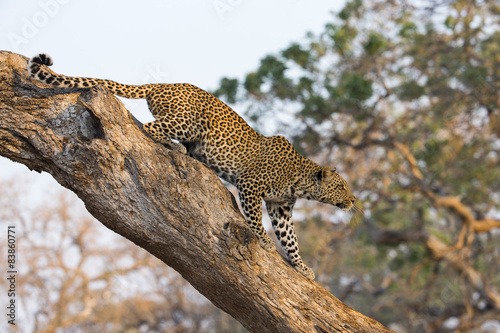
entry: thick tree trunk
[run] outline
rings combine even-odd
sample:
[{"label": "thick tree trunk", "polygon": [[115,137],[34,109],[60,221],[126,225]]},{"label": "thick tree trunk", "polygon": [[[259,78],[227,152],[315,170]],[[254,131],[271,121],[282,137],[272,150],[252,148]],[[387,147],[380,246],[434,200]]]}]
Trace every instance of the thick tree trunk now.
[{"label": "thick tree trunk", "polygon": [[231,195],[215,175],[202,164],[186,156],[175,153],[154,142],[142,133],[120,101],[101,87],[89,90],[68,91],[43,88],[30,80],[26,69],[28,58],[8,52],[0,52],[0,155],[24,164],[32,170],[49,172],[58,182],[78,195],[92,215],[106,226],[142,247],[176,270],[198,290],[217,306],[237,319],[251,332],[390,332],[379,323],[349,308],[316,283],[301,276],[276,253],[268,253],[261,248],[233,202]]}]

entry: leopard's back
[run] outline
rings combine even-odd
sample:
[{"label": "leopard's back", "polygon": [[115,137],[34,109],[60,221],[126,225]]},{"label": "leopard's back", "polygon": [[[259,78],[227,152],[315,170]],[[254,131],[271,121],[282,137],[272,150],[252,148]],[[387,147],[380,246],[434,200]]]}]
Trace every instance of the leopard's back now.
[{"label": "leopard's back", "polygon": [[[258,158],[262,143],[264,137],[251,128],[234,110],[214,96],[203,90],[191,84],[161,84],[156,86],[146,97],[150,110],[159,123],[167,122],[170,129],[170,135],[184,144],[191,156],[205,163],[221,177],[234,184],[238,175]],[[185,133],[187,128],[190,124],[195,126],[194,131],[196,135],[190,136]],[[152,127],[149,132],[157,132]]]}]

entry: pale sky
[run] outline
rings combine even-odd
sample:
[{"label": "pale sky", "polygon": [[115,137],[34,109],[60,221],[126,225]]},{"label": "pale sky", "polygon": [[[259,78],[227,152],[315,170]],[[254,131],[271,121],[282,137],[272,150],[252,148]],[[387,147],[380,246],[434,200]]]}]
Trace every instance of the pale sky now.
[{"label": "pale sky", "polygon": [[[202,0],[178,1],[143,0],[139,1],[67,0],[0,0],[0,49],[15,52],[29,57],[41,52],[51,55],[54,60],[53,70],[65,75],[103,78],[131,84],[159,82],[185,82],[194,84],[206,90],[214,89],[223,76],[242,78],[244,74],[257,68],[260,59],[268,54],[277,52],[295,41],[303,41],[307,32],[320,33],[327,22],[331,21],[332,11],[338,12],[346,1],[306,0]],[[0,180],[28,176],[31,172],[24,166],[0,157]],[[144,101],[129,101],[124,103],[130,111],[143,122],[152,119]],[[58,186],[49,175],[36,175],[37,180],[43,181],[43,186]]]}]

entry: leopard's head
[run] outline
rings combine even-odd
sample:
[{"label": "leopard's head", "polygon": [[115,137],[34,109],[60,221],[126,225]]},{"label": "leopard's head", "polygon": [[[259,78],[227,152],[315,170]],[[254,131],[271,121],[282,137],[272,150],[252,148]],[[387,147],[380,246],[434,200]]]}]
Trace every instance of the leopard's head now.
[{"label": "leopard's head", "polygon": [[344,211],[348,211],[353,207],[356,200],[347,183],[338,173],[335,168],[331,170],[325,167],[316,173],[317,182],[318,182],[316,187],[317,191],[315,196],[318,201],[336,206]]}]

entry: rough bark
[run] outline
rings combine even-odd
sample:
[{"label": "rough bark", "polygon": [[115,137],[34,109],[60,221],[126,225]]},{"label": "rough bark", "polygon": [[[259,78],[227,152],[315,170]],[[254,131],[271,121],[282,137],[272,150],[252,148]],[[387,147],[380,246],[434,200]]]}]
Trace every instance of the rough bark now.
[{"label": "rough bark", "polygon": [[154,142],[143,134],[121,102],[101,87],[88,90],[69,91],[45,88],[29,79],[26,69],[28,58],[8,52],[0,52],[0,154],[39,172],[48,172],[61,184],[77,194],[91,214],[107,227],[142,247],[174,269],[217,306],[237,319],[251,332],[390,332],[387,328],[345,305],[318,284],[301,276],[276,253],[269,253],[260,248],[257,241],[234,204],[231,195],[215,175],[202,164],[186,156],[173,152]]}]

